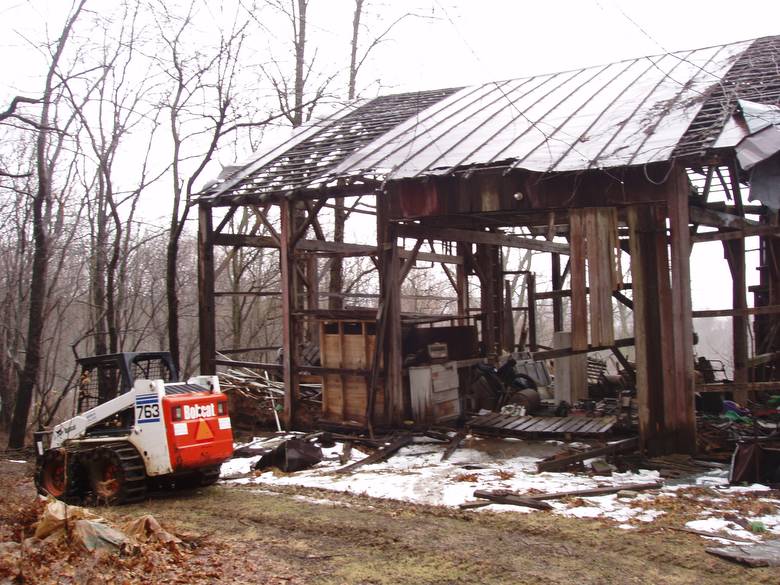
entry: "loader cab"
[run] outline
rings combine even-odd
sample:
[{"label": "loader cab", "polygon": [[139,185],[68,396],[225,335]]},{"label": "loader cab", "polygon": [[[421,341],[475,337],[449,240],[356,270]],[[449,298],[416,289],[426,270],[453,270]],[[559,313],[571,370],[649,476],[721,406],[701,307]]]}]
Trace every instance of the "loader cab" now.
[{"label": "loader cab", "polygon": [[178,381],[178,373],[169,352],[123,352],[82,358],[78,360],[81,371],[78,384],[77,413],[82,413],[108,401],[130,390],[137,379],[162,379],[165,383]]}]

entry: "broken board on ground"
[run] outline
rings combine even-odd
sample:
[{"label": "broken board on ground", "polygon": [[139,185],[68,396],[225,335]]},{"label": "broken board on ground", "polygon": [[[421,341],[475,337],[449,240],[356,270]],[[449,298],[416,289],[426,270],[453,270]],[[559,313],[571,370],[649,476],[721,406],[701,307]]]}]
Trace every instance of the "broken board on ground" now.
[{"label": "broken board on ground", "polygon": [[610,416],[594,418],[582,416],[554,417],[514,416],[495,413],[483,414],[469,420],[467,424],[473,432],[498,436],[511,437],[556,436],[588,437],[602,435],[608,433],[617,422],[616,417]]}]

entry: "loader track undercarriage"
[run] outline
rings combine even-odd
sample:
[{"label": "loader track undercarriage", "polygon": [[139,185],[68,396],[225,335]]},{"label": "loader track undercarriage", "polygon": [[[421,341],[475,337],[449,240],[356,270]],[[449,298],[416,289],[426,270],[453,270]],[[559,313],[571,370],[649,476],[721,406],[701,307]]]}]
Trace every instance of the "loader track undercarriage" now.
[{"label": "loader track undercarriage", "polygon": [[39,458],[36,466],[35,481],[39,493],[51,495],[68,503],[119,504],[129,504],[144,500],[148,490],[192,489],[210,486],[219,479],[220,466],[216,465],[181,473],[149,478],[145,472],[144,461],[134,446],[126,441],[108,443],[72,446],[68,448],[49,449]]},{"label": "loader track undercarriage", "polygon": [[146,494],[146,483],[147,479],[143,460],[138,452],[129,442],[116,442],[70,448],[48,449],[39,460],[36,471],[36,485],[41,493],[47,493],[66,502],[76,502],[86,500],[91,500],[99,504],[118,504],[131,503],[143,500]]}]

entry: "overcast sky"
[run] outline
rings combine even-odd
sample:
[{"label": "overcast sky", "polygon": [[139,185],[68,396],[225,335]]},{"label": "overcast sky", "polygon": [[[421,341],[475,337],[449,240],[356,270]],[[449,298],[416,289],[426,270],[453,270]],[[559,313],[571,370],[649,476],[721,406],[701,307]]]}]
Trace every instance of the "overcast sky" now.
[{"label": "overcast sky", "polygon": [[[641,56],[715,45],[780,33],[780,2],[773,0],[743,0],[736,2],[717,0],[544,0],[540,1],[504,0],[366,0],[366,39],[377,34],[402,14],[412,11],[416,16],[402,19],[364,65],[359,82],[365,98],[381,93],[456,86],[577,68]],[[0,6],[0,58],[4,73],[0,96],[3,101],[16,93],[36,93],[44,64],[33,46],[46,36],[47,24],[54,35],[60,28],[69,0],[4,0]],[[353,0],[310,0],[309,37],[324,69],[347,62]],[[710,246],[708,253],[695,252],[692,259],[694,273],[700,274],[694,289],[694,308],[722,308],[730,304],[730,288],[725,261],[710,262],[723,254],[718,245]],[[286,47],[290,36],[281,23],[268,21],[269,35],[256,41],[258,46]],[[112,6],[112,0],[92,0],[86,6],[98,12]],[[202,37],[208,40],[211,15],[206,14],[201,24]]]},{"label": "overcast sky", "polygon": [[[720,0],[540,0],[367,0],[365,21],[375,35],[402,14],[410,12],[419,16],[404,19],[391,33],[366,64],[361,80],[365,88],[375,79],[381,79],[383,93],[461,85],[571,69],[645,55],[703,47],[780,33],[780,3],[772,0],[743,0],[737,3]],[[58,32],[68,0],[3,0],[0,7],[0,50],[4,72],[4,95],[11,88],[32,88],[38,61],[30,45],[44,37],[46,24]],[[346,63],[351,23],[352,0],[310,0],[309,39],[320,48],[319,62],[326,66],[329,61]],[[287,31],[276,22],[270,26],[271,43],[286,42]],[[97,12],[116,4],[116,0],[93,0],[86,5]],[[203,22],[202,35],[208,36],[208,22]]]}]

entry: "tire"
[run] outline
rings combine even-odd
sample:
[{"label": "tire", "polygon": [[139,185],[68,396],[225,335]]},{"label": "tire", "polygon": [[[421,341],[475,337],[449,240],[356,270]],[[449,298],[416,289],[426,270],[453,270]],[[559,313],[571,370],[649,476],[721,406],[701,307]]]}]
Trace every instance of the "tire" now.
[{"label": "tire", "polygon": [[143,500],[146,494],[146,476],[143,460],[136,450],[131,444],[119,444],[102,446],[90,451],[87,455],[88,460],[85,464],[90,491],[96,502],[112,505],[132,503]]},{"label": "tire", "polygon": [[64,501],[72,501],[80,495],[81,478],[80,469],[77,463],[77,455],[60,448],[47,450],[36,462],[35,484],[39,494],[51,496]]}]

